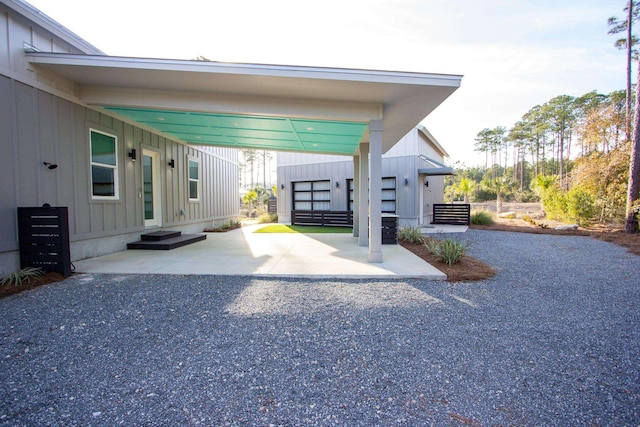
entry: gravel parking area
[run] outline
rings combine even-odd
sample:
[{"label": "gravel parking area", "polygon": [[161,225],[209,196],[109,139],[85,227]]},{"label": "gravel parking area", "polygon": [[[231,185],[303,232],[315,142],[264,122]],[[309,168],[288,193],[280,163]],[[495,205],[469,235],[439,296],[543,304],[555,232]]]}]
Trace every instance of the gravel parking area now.
[{"label": "gravel parking area", "polygon": [[471,243],[471,255],[499,268],[499,275],[487,281],[467,283],[416,281],[275,280],[244,277],[144,275],[81,275],[0,301],[0,425],[63,425],[68,426],[165,425],[295,425],[578,426],[640,426],[640,258],[617,246],[588,238],[470,230],[466,234],[447,236]]}]

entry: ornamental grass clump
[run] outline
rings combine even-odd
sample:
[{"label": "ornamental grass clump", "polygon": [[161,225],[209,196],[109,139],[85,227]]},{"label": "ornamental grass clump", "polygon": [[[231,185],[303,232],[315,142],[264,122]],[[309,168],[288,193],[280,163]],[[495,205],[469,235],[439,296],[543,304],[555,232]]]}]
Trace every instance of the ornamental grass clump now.
[{"label": "ornamental grass clump", "polygon": [[424,239],[421,231],[419,228],[412,226],[402,226],[398,231],[398,235],[399,239],[407,242],[413,244],[424,244]]},{"label": "ornamental grass clump", "polygon": [[273,223],[278,221],[278,215],[276,214],[268,213],[264,213],[258,217],[258,223]]},{"label": "ornamental grass clump", "polygon": [[457,264],[462,258],[466,254],[467,246],[463,243],[451,239],[443,240],[429,239],[425,244],[430,253],[436,257],[440,261],[449,265]]},{"label": "ornamental grass clump", "polygon": [[471,224],[480,225],[490,225],[494,223],[493,217],[490,212],[484,211],[475,211],[471,213],[470,220]]},{"label": "ornamental grass clump", "polygon": [[43,275],[44,271],[40,268],[32,267],[27,267],[20,270],[15,271],[4,278],[0,281],[1,286],[7,285],[11,285],[20,286],[25,282],[29,283],[31,279],[37,278]]}]

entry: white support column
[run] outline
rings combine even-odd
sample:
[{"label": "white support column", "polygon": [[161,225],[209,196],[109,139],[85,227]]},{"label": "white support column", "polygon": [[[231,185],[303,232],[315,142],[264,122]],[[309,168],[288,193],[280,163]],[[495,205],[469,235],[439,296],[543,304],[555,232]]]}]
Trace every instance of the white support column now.
[{"label": "white support column", "polygon": [[381,120],[371,120],[369,124],[370,148],[369,201],[369,232],[370,236],[369,243],[369,263],[380,263],[383,261],[382,252],[382,222],[381,218],[382,204],[382,199],[381,178],[382,172],[382,131],[383,129]]},{"label": "white support column", "polygon": [[369,246],[368,218],[369,205],[368,202],[368,187],[369,165],[369,143],[360,143],[359,186],[359,193],[358,197],[359,211],[358,218],[359,216],[359,246]]},{"label": "white support column", "polygon": [[[360,193],[359,188],[360,178],[359,174],[360,160],[360,156],[356,154],[353,158],[354,173],[353,178],[353,204],[352,206],[353,210],[352,214],[353,222],[353,237],[359,237],[360,224],[359,219],[359,195]],[[349,190],[347,187],[347,193]]]}]

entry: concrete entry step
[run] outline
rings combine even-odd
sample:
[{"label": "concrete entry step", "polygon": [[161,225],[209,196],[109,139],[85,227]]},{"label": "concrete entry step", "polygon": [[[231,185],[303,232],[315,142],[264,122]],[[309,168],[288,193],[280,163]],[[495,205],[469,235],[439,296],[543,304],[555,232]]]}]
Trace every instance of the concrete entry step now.
[{"label": "concrete entry step", "polygon": [[148,233],[141,235],[141,241],[160,241],[169,239],[181,236],[181,231],[157,231],[155,232]]},{"label": "concrete entry step", "polygon": [[[171,237],[164,237],[160,239],[150,240],[145,240],[145,235],[142,235],[142,240],[128,244],[126,249],[136,249],[159,250],[170,250],[201,241],[206,239],[206,235],[202,234],[187,234],[183,235],[179,232],[172,232],[177,235]],[[163,233],[173,233],[171,232],[157,232],[148,234]]]}]

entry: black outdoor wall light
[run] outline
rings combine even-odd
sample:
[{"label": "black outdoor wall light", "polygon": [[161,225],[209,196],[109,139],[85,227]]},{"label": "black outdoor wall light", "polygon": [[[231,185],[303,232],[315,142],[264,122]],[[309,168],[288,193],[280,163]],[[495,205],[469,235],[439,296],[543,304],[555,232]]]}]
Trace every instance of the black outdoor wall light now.
[{"label": "black outdoor wall light", "polygon": [[172,169],[176,168],[175,167],[175,161],[176,160],[172,159],[168,162],[168,166]]},{"label": "black outdoor wall light", "polygon": [[339,188],[340,186],[340,185],[339,181],[336,181],[336,188]]},{"label": "black outdoor wall light", "polygon": [[136,156],[136,149],[132,149],[128,154],[129,158],[131,158],[132,161],[135,162],[137,157]]},{"label": "black outdoor wall light", "polygon": [[280,188],[283,190],[284,190],[285,186],[284,184],[281,184]]},{"label": "black outdoor wall light", "polygon": [[428,180],[425,180],[425,185],[424,183],[425,187],[429,187],[429,183]]},{"label": "black outdoor wall light", "polygon": [[404,184],[406,187],[409,183],[408,179],[406,177],[404,180]]},{"label": "black outdoor wall light", "polygon": [[48,162],[43,162],[44,165],[48,167],[48,169],[52,170],[57,168],[58,166],[57,164],[53,164]]}]

